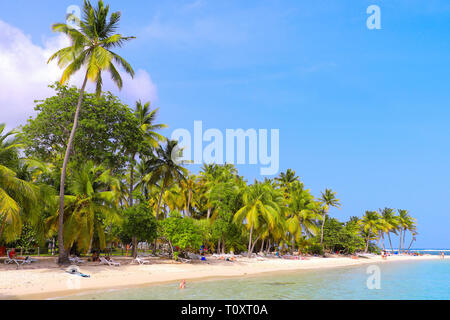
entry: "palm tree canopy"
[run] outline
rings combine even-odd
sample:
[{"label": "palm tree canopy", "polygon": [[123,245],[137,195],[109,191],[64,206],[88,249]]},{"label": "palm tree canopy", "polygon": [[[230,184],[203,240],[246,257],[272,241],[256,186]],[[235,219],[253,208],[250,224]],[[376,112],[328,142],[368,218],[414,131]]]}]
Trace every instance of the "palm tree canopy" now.
[{"label": "palm tree canopy", "polygon": [[325,191],[323,192],[321,192],[321,196],[319,199],[319,200],[322,204],[326,212],[328,211],[330,207],[340,207],[340,200],[336,198],[336,192],[334,192],[330,189],[325,189]]},{"label": "palm tree canopy", "polygon": [[111,49],[120,47],[126,42],[136,37],[125,37],[120,34],[115,34],[121,17],[121,12],[112,12],[108,20],[109,9],[109,5],[104,5],[102,0],[99,0],[96,9],[91,5],[90,1],[85,0],[81,20],[70,14],[70,18],[75,19],[78,25],[78,29],[64,23],[57,23],[52,26],[53,31],[62,33],[67,35],[71,42],[71,46],[61,49],[55,53],[49,58],[48,63],[56,59],[59,67],[65,69],[59,83],[64,84],[84,65],[87,69],[86,78],[91,81],[96,83],[96,89],[97,95],[100,95],[102,86],[102,71],[109,71],[112,79],[120,90],[123,85],[123,81],[113,62],[120,66],[133,78],[135,73],[130,64]]}]

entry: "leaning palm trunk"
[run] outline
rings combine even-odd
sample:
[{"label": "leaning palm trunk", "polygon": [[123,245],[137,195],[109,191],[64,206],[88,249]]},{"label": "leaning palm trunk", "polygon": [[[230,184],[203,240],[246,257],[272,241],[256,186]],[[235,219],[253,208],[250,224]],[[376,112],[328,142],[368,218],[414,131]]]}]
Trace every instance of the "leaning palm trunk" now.
[{"label": "leaning palm trunk", "polygon": [[415,239],[413,238],[415,237],[413,237],[407,250],[409,251]]},{"label": "leaning palm trunk", "polygon": [[[159,214],[160,208],[161,203],[164,190],[164,185],[163,183],[161,190],[161,192],[159,198],[156,214],[156,220],[158,221]],[[155,238],[154,247],[154,252],[153,252],[156,256],[157,244],[157,238]]]},{"label": "leaning palm trunk", "polygon": [[402,235],[402,229],[400,229],[399,236],[399,245],[398,254],[402,253],[401,252]]},{"label": "leaning palm trunk", "polygon": [[366,241],[366,245],[364,253],[367,253],[368,251],[370,239],[370,235],[369,234]]},{"label": "leaning palm trunk", "polygon": [[87,73],[86,73],[83,84],[80,91],[80,95],[78,100],[72,128],[68,143],[65,154],[62,170],[60,182],[59,207],[59,216],[58,223],[59,227],[58,232],[58,241],[59,251],[58,264],[69,264],[68,254],[64,247],[64,236],[63,232],[64,214],[64,205],[65,185],[66,171],[73,143],[75,133],[78,123],[78,119],[80,111],[84,93],[85,88],[87,81]]},{"label": "leaning palm trunk", "polygon": [[405,243],[406,233],[406,229],[404,229],[403,236],[402,242],[403,240],[402,246],[404,253],[405,251]]},{"label": "leaning palm trunk", "polygon": [[390,236],[390,232],[388,232],[388,237],[391,249],[392,254],[394,254],[393,248]]}]

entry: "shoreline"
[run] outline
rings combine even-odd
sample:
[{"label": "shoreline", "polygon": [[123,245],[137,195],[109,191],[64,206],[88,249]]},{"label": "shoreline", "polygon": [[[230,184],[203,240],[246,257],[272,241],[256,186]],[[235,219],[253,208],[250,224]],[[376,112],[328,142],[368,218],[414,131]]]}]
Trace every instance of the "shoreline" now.
[{"label": "shoreline", "polygon": [[196,261],[192,263],[178,263],[170,260],[156,259],[150,259],[151,263],[145,265],[127,264],[132,258],[121,258],[116,260],[122,263],[120,267],[100,265],[91,262],[79,266],[81,272],[91,274],[91,278],[84,278],[66,273],[64,268],[58,267],[55,263],[53,258],[43,258],[35,265],[22,267],[18,270],[0,265],[0,300],[31,300],[54,299],[103,291],[143,287],[186,280],[197,281],[243,277],[291,272],[303,270],[316,270],[352,266],[356,266],[373,263],[382,263],[433,260],[441,259],[436,255],[425,255],[423,256],[391,256],[386,260],[382,260],[380,256],[370,256],[366,258],[351,259],[350,257],[311,257],[306,260],[294,260],[271,258],[240,258],[234,262],[230,262],[208,257],[206,262],[202,261]]}]

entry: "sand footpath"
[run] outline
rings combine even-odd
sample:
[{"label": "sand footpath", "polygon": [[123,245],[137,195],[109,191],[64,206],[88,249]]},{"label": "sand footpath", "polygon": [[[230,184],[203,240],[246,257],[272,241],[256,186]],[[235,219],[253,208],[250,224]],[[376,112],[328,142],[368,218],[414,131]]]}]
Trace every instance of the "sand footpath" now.
[{"label": "sand footpath", "polygon": [[375,263],[387,263],[395,261],[415,261],[435,259],[440,259],[439,256],[426,255],[422,256],[392,256],[383,261],[380,256],[371,255],[366,258],[351,259],[350,257],[311,257],[306,260],[291,260],[275,258],[239,258],[233,262],[219,260],[214,257],[208,257],[206,261],[196,261],[192,263],[178,263],[173,261],[154,258],[149,260],[150,264],[142,265],[130,264],[131,258],[120,258],[114,259],[122,264],[118,267],[107,266],[92,262],[88,262],[79,266],[81,273],[90,274],[90,278],[84,278],[66,273],[64,268],[57,266],[54,257],[38,258],[38,262],[28,265],[22,266],[17,269],[15,265],[5,265],[0,260],[0,299],[44,299],[71,295],[96,290],[117,289],[129,287],[142,286],[173,281],[208,278],[240,277],[262,273],[338,267]]}]

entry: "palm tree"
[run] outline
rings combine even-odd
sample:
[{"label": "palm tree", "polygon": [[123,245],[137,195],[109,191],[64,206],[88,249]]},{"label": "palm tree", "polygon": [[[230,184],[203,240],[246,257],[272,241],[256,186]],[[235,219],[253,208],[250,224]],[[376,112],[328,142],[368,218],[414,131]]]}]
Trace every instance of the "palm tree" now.
[{"label": "palm tree", "polygon": [[316,208],[318,204],[308,190],[303,190],[303,185],[297,181],[298,187],[293,187],[293,189],[290,193],[290,198],[286,212],[286,227],[291,236],[292,248],[293,252],[296,241],[297,243],[304,233],[308,236],[314,236],[318,231],[318,227],[317,220],[322,218],[317,212]]},{"label": "palm tree", "polygon": [[[89,253],[92,247],[94,235],[95,233],[99,239],[101,248],[105,247],[105,227],[113,222],[118,223],[120,219],[117,208],[117,200],[120,196],[117,188],[120,184],[120,180],[112,176],[110,170],[101,165],[96,165],[91,161],[89,161],[74,169],[68,180],[68,190],[71,194],[65,196],[65,215],[64,242],[66,250],[70,249],[75,242],[77,243],[77,248]],[[49,218],[47,222],[51,230],[57,230],[59,211],[57,214]]]},{"label": "palm tree", "polygon": [[196,190],[197,186],[197,177],[193,174],[188,176],[185,180],[183,180],[181,184],[181,188],[183,189],[184,203],[184,211],[186,216],[191,217],[191,212],[190,210],[191,206],[196,205],[193,201],[193,192]]},{"label": "palm tree", "polygon": [[282,202],[282,196],[274,193],[268,185],[255,181],[254,184],[246,188],[243,195],[243,200],[244,206],[236,212],[233,218],[234,223],[241,223],[244,221],[245,225],[249,230],[248,257],[250,257],[253,251],[255,245],[261,236],[261,234],[253,241],[253,232],[258,230],[263,225],[270,229],[274,228],[281,219],[281,210],[280,205]]},{"label": "palm tree", "polygon": [[275,179],[280,186],[286,188],[290,186],[293,183],[297,181],[298,182],[300,177],[296,176],[295,170],[287,169],[286,173],[282,172],[278,175],[280,176],[275,178]]},{"label": "palm tree", "polygon": [[412,234],[412,240],[408,249],[408,251],[411,246],[413,241],[415,241],[415,236],[417,233],[415,219],[413,218],[408,214],[405,219],[405,224],[403,238],[403,244],[402,246],[404,251],[405,249],[405,245],[406,231],[410,231]]},{"label": "palm tree", "polygon": [[[178,163],[181,156],[177,141],[173,140],[168,140],[165,146],[159,146],[156,150],[156,156],[147,161],[146,166],[148,171],[147,175],[143,177],[142,183],[150,185],[154,185],[159,182],[161,188],[156,213],[156,220],[158,220],[163,194],[166,188],[167,188],[176,182],[180,183],[188,174],[187,170]],[[154,253],[156,253],[157,240],[155,240],[155,244]]]},{"label": "palm tree", "polygon": [[206,193],[205,195],[207,199],[207,219],[209,219],[211,215],[214,206],[213,202],[214,194],[213,190],[217,190],[216,186],[221,183],[230,183],[237,175],[237,171],[235,167],[231,164],[218,165],[216,164],[204,164],[201,169],[200,174],[200,181],[204,184]]},{"label": "palm tree", "polygon": [[[409,210],[398,209],[398,212],[399,214],[397,218],[398,219],[399,237],[399,247],[398,251],[399,255],[401,253],[402,245],[402,236],[404,237],[405,236],[405,232],[408,226],[409,221],[410,217],[408,211]],[[403,237],[403,242],[404,242],[404,238]]]},{"label": "palm tree", "polygon": [[6,124],[0,124],[0,241],[2,237],[8,242],[12,241],[21,233],[22,227],[22,222],[23,214],[35,210],[38,204],[39,190],[37,186],[25,180],[18,178],[15,170],[19,169],[19,161],[18,150],[22,145],[21,141],[15,136],[18,132],[14,130],[7,132],[3,134]]},{"label": "palm tree", "polygon": [[[156,132],[156,131],[168,127],[164,124],[155,124],[156,118],[159,108],[152,110],[150,108],[150,102],[146,102],[144,105],[140,100],[136,102],[134,113],[135,117],[138,121],[140,129],[143,133],[145,143],[149,149],[158,147],[159,142],[166,140],[164,139],[166,138]],[[135,158],[138,151],[136,150],[132,150],[130,156],[130,176],[129,199],[129,205],[133,207],[133,200],[134,178],[134,172]]]},{"label": "palm tree", "polygon": [[[396,233],[396,231],[398,227],[398,220],[396,216],[395,217],[395,213],[394,209],[389,208],[385,208],[383,209],[379,209],[381,216],[380,224],[381,224],[383,231],[384,234],[385,232],[388,236],[389,241],[391,249],[391,252],[393,252],[393,248],[390,236],[391,231],[392,232]],[[384,247],[384,237],[382,233],[383,243],[383,249]]]},{"label": "palm tree", "polygon": [[[58,66],[65,69],[60,80],[61,85],[65,83],[79,70],[85,65],[86,71],[77,104],[72,128],[66,150],[62,170],[60,184],[60,195],[59,212],[64,213],[64,202],[66,171],[72,147],[85,88],[88,80],[96,83],[96,92],[99,97],[101,93],[102,85],[102,71],[108,70],[114,83],[121,89],[123,84],[122,78],[114,65],[113,61],[122,67],[129,74],[134,78],[134,71],[128,62],[110,49],[121,46],[135,37],[125,37],[116,33],[121,15],[120,11],[111,14],[108,21],[109,5],[104,6],[103,1],[99,0],[97,8],[93,7],[89,1],[85,0],[83,8],[83,16],[81,20],[73,16],[77,21],[80,27],[74,28],[64,23],[57,23],[52,26],[53,31],[66,34],[71,41],[71,46],[59,50],[49,58],[48,63],[57,58]],[[63,224],[64,214],[59,216],[59,230],[58,234],[59,250],[58,264],[69,264],[68,256],[64,249]]]},{"label": "palm tree", "polygon": [[366,242],[365,253],[368,253],[369,241],[378,233],[380,225],[380,218],[377,212],[373,211],[366,211],[359,223],[362,229],[363,234],[366,238]]},{"label": "palm tree", "polygon": [[321,235],[321,239],[320,244],[323,245],[323,231],[326,218],[328,212],[331,206],[332,207],[340,207],[340,200],[336,198],[336,192],[334,192],[330,189],[325,189],[325,191],[321,193],[321,198],[320,196],[319,201],[321,204],[320,213],[322,216]]}]

